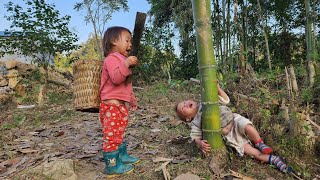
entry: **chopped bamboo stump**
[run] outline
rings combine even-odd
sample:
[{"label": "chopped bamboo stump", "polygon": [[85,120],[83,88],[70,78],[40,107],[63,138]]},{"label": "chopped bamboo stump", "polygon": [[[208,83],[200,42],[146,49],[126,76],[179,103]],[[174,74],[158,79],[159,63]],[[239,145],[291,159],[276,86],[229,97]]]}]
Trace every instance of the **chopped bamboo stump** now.
[{"label": "chopped bamboo stump", "polygon": [[74,100],[74,105],[76,110],[90,112],[98,112],[100,104],[100,87],[101,75],[103,63],[103,61],[91,60],[78,60],[73,66],[74,82],[73,86]]}]

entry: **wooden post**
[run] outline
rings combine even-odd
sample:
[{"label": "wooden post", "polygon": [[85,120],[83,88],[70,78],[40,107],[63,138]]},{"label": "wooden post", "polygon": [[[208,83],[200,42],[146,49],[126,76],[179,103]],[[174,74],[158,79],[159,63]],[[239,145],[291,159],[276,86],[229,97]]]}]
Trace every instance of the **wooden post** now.
[{"label": "wooden post", "polygon": [[[146,18],[146,14],[145,13],[137,12],[136,16],[135,25],[133,33],[132,44],[132,48],[130,54],[132,56],[136,56],[138,55],[138,51],[140,46],[140,40],[142,36],[143,31]],[[132,82],[132,74],[127,77],[126,83],[128,83]]]},{"label": "wooden post", "polygon": [[135,25],[133,33],[132,43],[132,47],[130,55],[138,56],[138,52],[140,45],[140,39],[141,39],[144,27],[146,18],[146,14],[145,13],[137,12],[136,16]]}]

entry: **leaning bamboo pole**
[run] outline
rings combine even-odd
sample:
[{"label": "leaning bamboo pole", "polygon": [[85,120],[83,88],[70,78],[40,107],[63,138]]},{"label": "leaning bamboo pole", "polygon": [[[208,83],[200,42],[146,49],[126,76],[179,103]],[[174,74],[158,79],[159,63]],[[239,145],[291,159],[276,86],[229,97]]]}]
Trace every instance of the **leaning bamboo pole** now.
[{"label": "leaning bamboo pole", "polygon": [[221,136],[220,121],[219,107],[218,100],[218,94],[216,80],[216,66],[214,56],[212,34],[211,24],[210,17],[210,0],[192,0],[193,16],[196,33],[197,55],[200,75],[201,87],[202,114],[202,123],[203,139],[207,140],[213,149],[218,149],[223,147],[223,144]]}]

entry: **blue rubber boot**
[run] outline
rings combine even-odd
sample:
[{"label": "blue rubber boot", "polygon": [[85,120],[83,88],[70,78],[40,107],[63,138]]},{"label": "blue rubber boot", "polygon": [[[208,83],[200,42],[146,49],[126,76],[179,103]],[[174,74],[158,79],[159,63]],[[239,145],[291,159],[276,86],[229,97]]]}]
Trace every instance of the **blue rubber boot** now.
[{"label": "blue rubber boot", "polygon": [[125,164],[135,164],[139,162],[140,160],[139,158],[131,156],[127,153],[127,149],[126,144],[124,141],[119,147],[119,153],[120,151],[119,156],[121,161]]},{"label": "blue rubber boot", "polygon": [[124,174],[126,174],[132,172],[134,169],[133,165],[129,164],[123,164],[119,158],[119,150],[115,150],[117,151],[107,152],[103,152],[103,155],[106,166],[105,172],[107,173],[107,178],[110,178]]}]

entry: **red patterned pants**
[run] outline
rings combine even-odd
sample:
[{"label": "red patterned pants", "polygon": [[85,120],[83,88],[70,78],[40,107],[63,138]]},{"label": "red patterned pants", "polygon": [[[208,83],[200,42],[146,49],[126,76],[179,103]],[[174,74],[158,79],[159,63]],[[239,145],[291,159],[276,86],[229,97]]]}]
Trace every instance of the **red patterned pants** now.
[{"label": "red patterned pants", "polygon": [[103,151],[105,152],[109,152],[117,150],[119,145],[123,142],[124,134],[126,127],[128,123],[128,111],[127,107],[123,104],[120,105],[110,104],[101,103],[100,106],[99,113],[100,111],[100,121],[102,125],[103,137]]}]

